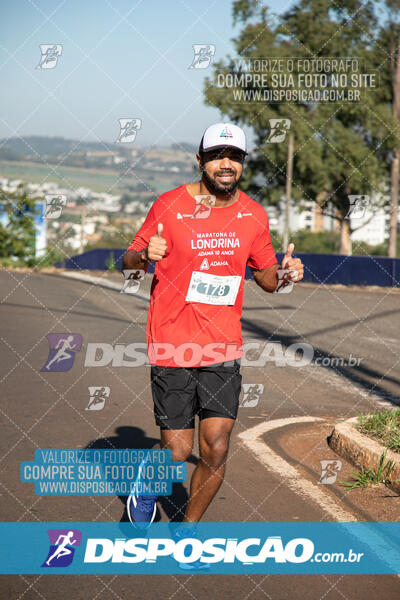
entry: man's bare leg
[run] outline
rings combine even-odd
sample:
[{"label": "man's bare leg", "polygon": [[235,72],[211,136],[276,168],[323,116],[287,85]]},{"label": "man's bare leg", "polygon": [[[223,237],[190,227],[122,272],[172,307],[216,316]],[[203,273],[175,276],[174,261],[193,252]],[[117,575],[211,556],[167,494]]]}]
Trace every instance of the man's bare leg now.
[{"label": "man's bare leg", "polygon": [[188,429],[172,430],[160,429],[161,443],[161,448],[166,449],[170,449],[172,452],[172,459],[175,461],[186,461],[191,455],[193,447],[194,433],[194,429]]},{"label": "man's bare leg", "polygon": [[199,439],[200,459],[192,476],[190,488],[190,497],[183,522],[198,522],[208,507],[221,485],[223,480],[228,452],[230,436],[235,420],[228,418],[213,417],[204,419],[200,421],[199,432]]}]

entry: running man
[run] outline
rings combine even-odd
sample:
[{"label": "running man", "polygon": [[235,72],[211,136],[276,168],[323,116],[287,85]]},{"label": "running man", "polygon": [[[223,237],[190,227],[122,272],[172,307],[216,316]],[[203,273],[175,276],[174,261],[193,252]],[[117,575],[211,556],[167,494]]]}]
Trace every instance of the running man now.
[{"label": "running man", "polygon": [[134,119],[128,121],[123,125],[125,126],[121,126],[120,134],[118,139],[117,142],[122,142],[128,137],[132,135],[136,135],[136,133],[138,129],[138,125],[137,121]]},{"label": "running man", "polygon": [[56,61],[60,55],[60,53],[57,48],[57,45],[54,45],[54,46],[47,48],[45,53],[42,56],[39,64],[37,68],[42,68],[44,64],[47,64]]},{"label": "running man", "polygon": [[66,555],[71,554],[71,549],[67,548],[68,545],[74,545],[77,540],[71,539],[73,536],[73,531],[69,531],[68,534],[64,535],[61,534],[58,538],[56,542],[57,547],[53,555],[49,557],[45,564],[49,566],[51,561],[55,558],[60,558]]},{"label": "running man", "polygon": [[200,48],[199,52],[195,55],[193,62],[190,68],[196,68],[198,64],[207,61],[209,62],[213,55],[210,44],[205,47],[201,48]]},{"label": "running man", "polygon": [[[174,461],[186,461],[192,453],[195,427],[195,414],[199,416],[199,460],[191,479],[190,494],[183,521],[193,523],[199,522],[223,482],[231,432],[236,419],[241,388],[240,359],[243,354],[242,346],[241,319],[246,264],[252,269],[255,281],[265,292],[274,292],[278,284],[278,269],[287,269],[289,283],[303,279],[303,266],[300,260],[292,257],[294,245],[290,243],[281,266],[277,262],[271,242],[267,216],[262,206],[238,189],[247,152],[245,135],[242,129],[231,123],[216,123],[205,130],[196,158],[202,173],[201,181],[184,185],[163,194],[154,202],[143,225],[124,255],[123,269],[146,269],[149,262],[156,261],[155,273],[152,282],[147,325],[147,339],[155,420],[160,429],[161,447],[170,449]],[[127,506],[129,518],[139,526],[146,526],[153,520],[156,512],[156,497],[130,495]],[[207,218],[195,218],[196,198],[200,196],[214,196]]]},{"label": "running man", "polygon": [[107,388],[103,387],[95,390],[92,397],[91,398],[88,405],[87,410],[92,408],[92,406],[93,406],[100,403],[104,403],[107,397],[106,389]]},{"label": "running man", "polygon": [[73,350],[77,347],[72,343],[73,339],[73,335],[70,335],[66,338],[60,339],[55,347],[58,351],[48,363],[46,366],[46,369],[49,370],[51,366],[54,362],[58,364],[60,362],[71,358],[71,356],[68,352],[68,350]]},{"label": "running man", "polygon": [[47,206],[46,215],[44,216],[49,217],[52,213],[56,212],[61,211],[64,205],[63,200],[61,196],[56,196],[58,197],[53,197],[50,202]]}]

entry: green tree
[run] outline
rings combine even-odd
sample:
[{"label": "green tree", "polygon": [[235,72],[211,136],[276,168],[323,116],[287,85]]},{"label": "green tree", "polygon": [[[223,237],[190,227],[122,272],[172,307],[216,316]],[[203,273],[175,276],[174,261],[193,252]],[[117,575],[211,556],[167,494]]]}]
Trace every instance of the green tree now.
[{"label": "green tree", "polygon": [[28,261],[33,260],[35,255],[35,234],[34,217],[36,213],[35,208],[35,198],[30,197],[25,187],[21,185],[13,192],[0,191],[0,214],[4,215],[0,221],[0,258],[9,258],[14,257]]},{"label": "green tree", "polygon": [[400,154],[400,0],[385,0],[385,7],[384,16],[376,39],[373,58],[380,73],[380,85],[377,91],[377,97],[381,103],[380,112],[387,127],[387,131],[380,149],[381,154],[385,161],[390,180],[390,212],[388,256],[395,257],[397,253],[398,206],[399,186]]},{"label": "green tree", "polygon": [[[370,195],[375,203],[373,210],[381,207],[385,175],[381,157],[377,151],[386,132],[386,127],[380,121],[373,92],[367,93],[362,102],[335,104],[327,102],[288,102],[284,104],[249,102],[245,104],[232,101],[232,96],[218,89],[218,73],[235,73],[237,69],[233,58],[215,64],[213,79],[206,79],[205,92],[206,103],[217,107],[234,122],[252,127],[255,134],[256,151],[248,158],[243,187],[263,203],[278,203],[284,194],[286,175],[287,143],[271,144],[267,142],[271,118],[289,118],[294,139],[293,186],[293,197],[296,202],[302,199],[315,201],[325,213],[340,222],[340,253],[351,254],[351,223],[348,217],[350,195]],[[243,29],[234,41],[238,55],[245,58],[274,57],[281,58],[360,57],[360,69],[367,71],[371,54],[374,48],[374,40],[368,32],[378,26],[372,1],[344,0],[332,2],[328,0],[300,0],[278,20],[270,16],[267,8],[255,0],[238,0],[233,3],[233,21],[242,23]],[[257,89],[258,85],[255,79],[247,87]]]}]

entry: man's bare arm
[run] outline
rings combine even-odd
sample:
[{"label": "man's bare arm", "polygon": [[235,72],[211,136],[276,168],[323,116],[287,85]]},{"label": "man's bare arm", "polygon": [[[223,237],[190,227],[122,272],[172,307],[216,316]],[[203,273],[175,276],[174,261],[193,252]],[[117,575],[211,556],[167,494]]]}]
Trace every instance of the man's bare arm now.
[{"label": "man's bare arm", "polygon": [[146,249],[139,251],[131,250],[127,250],[123,257],[122,264],[122,270],[144,270],[149,261],[146,257]]},{"label": "man's bare arm", "polygon": [[264,290],[271,293],[275,291],[277,287],[279,279],[277,273],[279,269],[287,270],[287,280],[296,283],[302,280],[304,275],[304,266],[299,258],[293,258],[294,245],[292,242],[288,247],[282,261],[282,266],[275,264],[266,269],[258,270],[252,268],[254,278],[257,284]]},{"label": "man's bare arm", "polygon": [[123,257],[122,266],[122,270],[128,269],[135,270],[144,269],[149,262],[161,260],[166,254],[168,250],[166,240],[162,237],[163,233],[163,226],[160,222],[157,227],[157,233],[150,238],[148,246],[141,251],[127,250]]},{"label": "man's bare arm", "polygon": [[278,263],[273,265],[267,269],[257,270],[252,268],[253,275],[256,282],[263,290],[270,293],[274,292],[278,284],[278,277],[277,272],[280,267]]}]

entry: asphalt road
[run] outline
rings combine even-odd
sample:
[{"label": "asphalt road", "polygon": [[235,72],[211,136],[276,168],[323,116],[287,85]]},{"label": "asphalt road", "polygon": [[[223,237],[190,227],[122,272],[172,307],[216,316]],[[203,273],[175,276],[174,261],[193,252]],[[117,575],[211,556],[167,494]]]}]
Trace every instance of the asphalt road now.
[{"label": "asphalt road", "polygon": [[[2,406],[1,469],[3,488],[0,503],[3,521],[126,521],[123,497],[39,497],[34,495],[33,485],[19,482],[19,462],[32,459],[36,448],[132,447],[139,448],[151,447],[159,440],[153,417],[148,367],[84,367],[87,343],[126,344],[145,341],[147,301],[141,296],[149,290],[149,279],[143,283],[140,296],[125,295],[109,289],[51,274],[2,271],[0,275],[2,357],[0,371]],[[399,291],[388,289],[370,291],[300,284],[292,294],[268,295],[249,280],[246,285],[243,319],[244,341],[276,342],[282,349],[265,366],[242,366],[243,383],[264,386],[263,392],[247,406],[241,406],[232,439],[226,480],[203,520],[210,521],[330,521],[329,516],[319,504],[297,494],[274,473],[269,472],[240,440],[239,434],[264,421],[293,417],[315,416],[330,419],[342,419],[383,406],[400,405],[399,350]],[[393,599],[398,597],[399,579],[394,576],[246,576],[182,575],[160,576],[2,576],[2,598],[70,598],[189,599],[203,600],[218,589],[218,598],[318,600]],[[48,355],[47,333],[80,333],[83,343],[69,372],[41,373]],[[280,366],[282,357],[293,344],[311,345],[314,358],[325,359],[324,365],[291,366],[290,361]],[[173,504],[165,498],[159,505],[157,520],[178,520],[187,495],[187,486],[177,486]],[[88,412],[89,386],[109,386],[111,391],[102,410]],[[348,361],[350,356],[359,360],[359,366],[328,364],[332,357]],[[197,460],[196,449],[187,467],[190,474]]]}]

